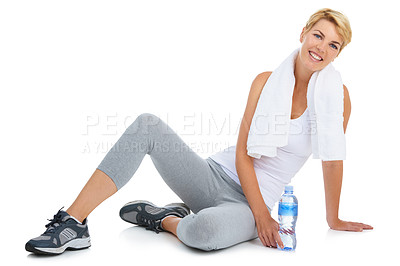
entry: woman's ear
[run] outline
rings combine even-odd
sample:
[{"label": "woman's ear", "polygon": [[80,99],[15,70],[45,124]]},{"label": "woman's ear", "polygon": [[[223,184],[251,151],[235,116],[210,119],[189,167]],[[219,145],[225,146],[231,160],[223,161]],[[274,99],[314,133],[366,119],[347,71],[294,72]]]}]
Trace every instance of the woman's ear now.
[{"label": "woman's ear", "polygon": [[304,26],[300,35],[300,42],[302,43],[304,38],[304,34],[303,36],[305,28]]}]

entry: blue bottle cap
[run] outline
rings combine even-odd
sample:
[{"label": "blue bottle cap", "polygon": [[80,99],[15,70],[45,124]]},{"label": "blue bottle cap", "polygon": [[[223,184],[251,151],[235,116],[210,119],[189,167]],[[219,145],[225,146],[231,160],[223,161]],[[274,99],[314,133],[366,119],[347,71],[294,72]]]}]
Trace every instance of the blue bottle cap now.
[{"label": "blue bottle cap", "polygon": [[285,188],[285,193],[288,192],[293,192],[293,186],[286,185]]}]

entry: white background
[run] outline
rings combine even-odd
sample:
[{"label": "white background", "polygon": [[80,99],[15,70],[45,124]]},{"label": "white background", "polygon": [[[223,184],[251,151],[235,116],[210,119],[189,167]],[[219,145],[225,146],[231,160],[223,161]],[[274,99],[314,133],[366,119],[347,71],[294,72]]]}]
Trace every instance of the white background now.
[{"label": "white background", "polygon": [[[399,236],[397,229],[398,205],[396,196],[399,184],[398,159],[399,144],[397,123],[399,42],[398,11],[394,1],[216,1],[0,1],[1,172],[1,259],[13,264],[34,265],[64,265],[107,262],[116,265],[146,263],[153,265],[220,263],[228,262],[239,265],[247,262],[268,265],[280,263],[294,264],[303,263],[335,265],[339,263],[377,263],[386,258],[394,262]],[[38,257],[25,252],[24,245],[28,240],[43,233],[46,222],[63,206],[68,208],[111,146],[138,114],[149,112],[168,119],[169,125],[204,158],[236,143],[237,131],[245,106],[251,83],[257,74],[272,70],[300,44],[299,39],[302,28],[311,14],[324,6],[341,11],[349,17],[353,31],[353,41],[334,62],[349,90],[352,103],[352,112],[346,134],[347,148],[340,208],[340,219],[373,225],[375,230],[358,233],[331,231],[325,220],[325,204],[321,161],[310,159],[292,181],[299,201],[299,216],[297,226],[298,249],[292,254],[264,247],[258,239],[223,250],[207,253],[188,248],[169,233],[156,234],[123,222],[117,215],[121,206],[130,200],[145,199],[163,205],[180,199],[164,184],[147,155],[131,182],[92,212],[88,219],[93,246],[85,251],[68,252],[56,257]],[[215,121],[218,128],[206,128],[209,121]],[[276,205],[272,215],[277,220]]]}]

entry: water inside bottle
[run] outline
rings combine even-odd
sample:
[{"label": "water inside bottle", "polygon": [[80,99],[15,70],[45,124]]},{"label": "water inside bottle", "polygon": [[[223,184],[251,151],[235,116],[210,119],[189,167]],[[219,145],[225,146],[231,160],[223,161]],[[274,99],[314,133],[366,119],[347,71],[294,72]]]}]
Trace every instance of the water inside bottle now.
[{"label": "water inside bottle", "polygon": [[293,188],[289,186],[289,190],[285,188],[285,192],[282,196],[279,202],[278,219],[279,217],[279,234],[284,245],[284,249],[281,249],[279,245],[277,245],[278,250],[291,251],[295,250],[297,244],[295,230],[298,212],[298,203],[297,199],[293,194]]}]

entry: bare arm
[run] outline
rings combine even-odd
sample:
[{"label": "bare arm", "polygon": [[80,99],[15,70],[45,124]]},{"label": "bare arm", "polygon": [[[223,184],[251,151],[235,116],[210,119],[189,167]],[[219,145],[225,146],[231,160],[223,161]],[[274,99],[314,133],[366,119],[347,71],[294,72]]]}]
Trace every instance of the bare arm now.
[{"label": "bare arm", "polygon": [[277,242],[283,249],[283,244],[278,233],[279,227],[278,223],[272,218],[262,197],[259,187],[254,168],[254,158],[247,155],[247,139],[252,119],[254,115],[258,100],[265,83],[271,74],[271,72],[263,72],[256,77],[252,83],[245,111],[240,127],[236,148],[236,168],[243,191],[248,201],[256,222],[259,237],[264,246],[271,246],[276,247]]},{"label": "bare arm", "polygon": [[265,72],[258,75],[253,82],[250,91],[247,104],[243,118],[241,122],[237,143],[236,148],[236,168],[242,188],[248,201],[254,215],[257,216],[261,214],[265,215],[266,210],[269,213],[267,208],[261,195],[253,164],[254,158],[247,155],[247,139],[252,119],[254,115],[258,100],[260,96],[263,87],[270,74],[271,73]]},{"label": "bare arm", "polygon": [[[328,224],[332,229],[337,230],[360,231],[364,229],[373,229],[372,226],[360,223],[347,222],[340,220],[338,215],[339,209],[339,204],[342,184],[343,172],[343,160],[338,160],[336,161],[322,161],[322,167],[323,171],[325,192],[326,210],[326,217]],[[346,130],[350,115],[351,111],[351,104],[349,94],[346,86],[344,86],[344,133]]]},{"label": "bare arm", "polygon": [[322,161],[322,165],[323,171],[325,192],[326,212],[326,218],[329,226],[332,227],[336,223],[338,219],[338,215],[340,196],[342,183],[343,169],[343,160],[337,161]]}]

